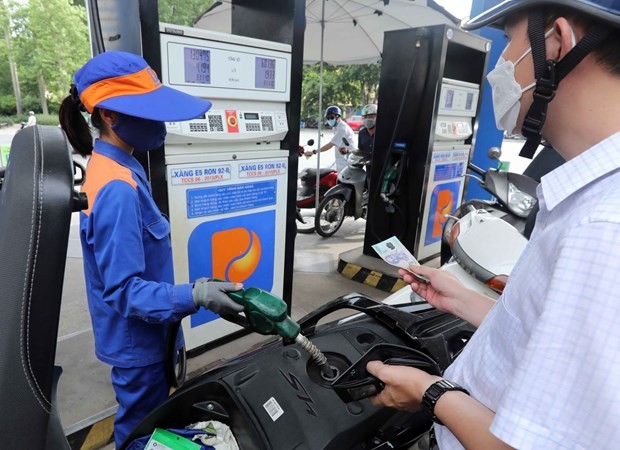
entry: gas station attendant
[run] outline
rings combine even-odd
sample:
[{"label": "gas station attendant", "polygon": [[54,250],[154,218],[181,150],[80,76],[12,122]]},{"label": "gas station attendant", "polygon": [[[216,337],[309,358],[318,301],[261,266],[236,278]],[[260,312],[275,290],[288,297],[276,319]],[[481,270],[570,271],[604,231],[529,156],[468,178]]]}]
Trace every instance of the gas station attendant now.
[{"label": "gas station attendant", "polygon": [[[116,445],[120,446],[132,429],[152,410],[165,401],[169,394],[170,385],[166,378],[164,367],[166,336],[172,324],[204,307],[218,314],[237,313],[244,309],[228,297],[225,293],[242,289],[242,284],[216,282],[201,277],[192,284],[174,284],[169,222],[156,207],[145,171],[133,154],[158,149],[163,145],[166,134],[165,121],[183,121],[201,116],[211,107],[211,103],[162,85],[155,73],[140,56],[128,53],[111,51],[92,58],[75,74],[70,96],[63,101],[60,110],[60,123],[74,149],[83,156],[90,156],[83,190],[88,196],[88,209],[80,213],[80,231],[88,302],[95,338],[95,348],[98,359],[112,366],[111,379],[119,405],[115,420],[114,434]],[[90,112],[93,126],[99,129],[100,137],[93,142],[89,127],[82,115],[83,110]],[[182,336],[179,332],[177,346],[182,345]]]}]

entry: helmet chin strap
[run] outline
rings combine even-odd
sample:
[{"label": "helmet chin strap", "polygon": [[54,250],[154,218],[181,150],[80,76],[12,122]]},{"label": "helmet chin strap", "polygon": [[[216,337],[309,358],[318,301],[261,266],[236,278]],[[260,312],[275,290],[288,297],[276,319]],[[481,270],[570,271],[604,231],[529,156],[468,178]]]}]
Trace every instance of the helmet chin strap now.
[{"label": "helmet chin strap", "polygon": [[546,60],[546,49],[544,33],[545,24],[543,11],[539,9],[530,11],[528,18],[528,35],[530,40],[535,71],[536,85],[533,94],[533,102],[525,117],[521,132],[527,140],[520,152],[520,156],[532,159],[542,139],[542,129],[546,120],[548,105],[554,98],[560,81],[591,52],[600,46],[603,41],[612,31],[612,27],[605,24],[598,24],[587,31],[585,35],[565,57],[559,61],[551,60]]}]

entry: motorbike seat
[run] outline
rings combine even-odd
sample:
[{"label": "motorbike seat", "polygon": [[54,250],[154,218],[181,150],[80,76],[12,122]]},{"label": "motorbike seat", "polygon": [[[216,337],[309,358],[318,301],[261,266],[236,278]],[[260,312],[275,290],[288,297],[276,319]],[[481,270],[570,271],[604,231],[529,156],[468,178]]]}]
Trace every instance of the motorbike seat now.
[{"label": "motorbike seat", "polygon": [[[304,168],[299,176],[302,181],[310,180],[312,179],[316,179],[317,172],[317,168]],[[332,170],[334,169],[326,168],[320,168],[319,171],[319,176],[322,177],[334,171]]]},{"label": "motorbike seat", "polygon": [[0,275],[0,291],[2,295],[2,309],[0,335],[0,404],[10,406],[11,412],[0,416],[0,431],[5,448],[70,449],[56,410],[55,387],[59,372],[54,366],[61,298],[73,200],[73,167],[69,147],[61,130],[57,127],[32,126],[18,132],[12,141],[10,157],[0,188],[0,252],[4,262]]}]

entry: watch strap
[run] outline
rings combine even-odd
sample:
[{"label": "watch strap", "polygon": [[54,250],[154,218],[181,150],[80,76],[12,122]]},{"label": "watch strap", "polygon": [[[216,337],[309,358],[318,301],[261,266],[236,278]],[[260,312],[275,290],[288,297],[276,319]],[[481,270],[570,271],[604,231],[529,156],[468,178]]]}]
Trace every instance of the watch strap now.
[{"label": "watch strap", "polygon": [[437,417],[434,412],[435,405],[441,396],[445,393],[451,391],[461,391],[468,395],[470,393],[465,389],[457,384],[444,379],[441,379],[430,386],[425,392],[422,399],[422,407],[430,416],[434,422],[440,425],[444,425]]}]

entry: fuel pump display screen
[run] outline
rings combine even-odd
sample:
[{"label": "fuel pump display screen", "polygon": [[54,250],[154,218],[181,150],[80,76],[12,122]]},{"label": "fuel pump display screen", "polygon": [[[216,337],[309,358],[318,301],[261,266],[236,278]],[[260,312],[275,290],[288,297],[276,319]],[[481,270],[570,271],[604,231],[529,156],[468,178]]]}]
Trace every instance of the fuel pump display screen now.
[{"label": "fuel pump display screen", "polygon": [[275,75],[276,63],[275,59],[259,57],[256,57],[255,62],[255,88],[266,89],[275,89]]},{"label": "fuel pump display screen", "polygon": [[210,65],[211,61],[210,50],[185,47],[184,50],[184,64],[185,82],[189,83],[206,84],[211,84],[211,76]]},{"label": "fuel pump display screen", "polygon": [[[161,24],[160,43],[162,67],[161,79],[164,84],[194,96],[216,100],[239,100],[253,102],[280,102],[282,105],[290,100],[290,88],[291,58],[290,45],[244,37],[185,27],[169,29],[168,24]],[[243,106],[241,110],[260,111],[260,108]],[[264,110],[272,111],[271,105]]]}]

